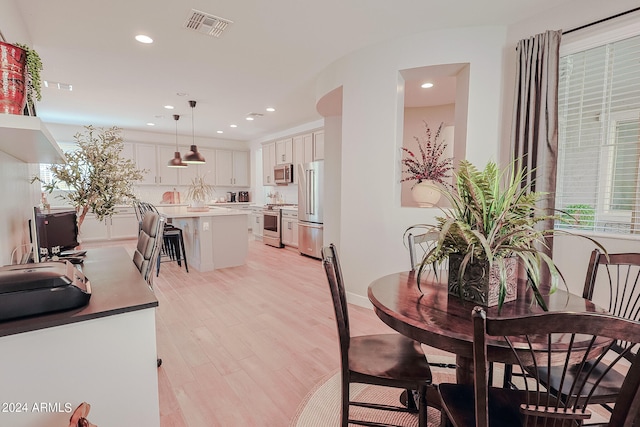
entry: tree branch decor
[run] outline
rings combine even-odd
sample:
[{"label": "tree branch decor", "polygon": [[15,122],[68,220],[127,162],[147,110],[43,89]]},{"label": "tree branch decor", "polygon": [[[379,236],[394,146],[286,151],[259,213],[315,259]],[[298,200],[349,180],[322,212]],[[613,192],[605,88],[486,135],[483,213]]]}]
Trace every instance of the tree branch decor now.
[{"label": "tree branch decor", "polygon": [[[133,185],[136,181],[141,180],[147,171],[137,169],[133,160],[122,158],[121,153],[124,147],[121,129],[114,127],[106,129],[102,128],[95,128],[89,124],[83,133],[77,133],[74,138],[78,145],[78,149],[65,155],[67,160],[65,164],[50,165],[50,169],[53,177],[53,182],[44,185],[44,189],[50,193],[54,190],[59,188],[61,182],[69,189],[57,197],[70,203],[75,209],[78,214],[78,227],[80,228],[87,214],[92,211],[100,221],[115,215],[115,209],[118,205],[129,204],[130,200],[135,198],[133,191]],[[40,181],[39,176],[33,179]]]}]

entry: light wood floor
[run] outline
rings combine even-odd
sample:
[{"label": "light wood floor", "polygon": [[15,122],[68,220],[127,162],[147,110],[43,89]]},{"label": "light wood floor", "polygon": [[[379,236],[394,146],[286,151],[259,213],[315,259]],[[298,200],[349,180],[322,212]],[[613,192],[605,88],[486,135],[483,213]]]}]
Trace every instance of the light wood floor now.
[{"label": "light wood floor", "polygon": [[[299,404],[316,383],[339,368],[339,359],[336,326],[328,287],[321,262],[301,255],[291,250],[273,248],[250,238],[247,265],[201,274],[192,269],[187,273],[175,263],[163,263],[154,285],[159,304],[157,311],[157,333],[158,353],[164,364],[158,369],[161,427],[264,426],[288,426]],[[349,305],[352,335],[391,332],[370,309]],[[136,242],[123,242],[131,251]]]}]

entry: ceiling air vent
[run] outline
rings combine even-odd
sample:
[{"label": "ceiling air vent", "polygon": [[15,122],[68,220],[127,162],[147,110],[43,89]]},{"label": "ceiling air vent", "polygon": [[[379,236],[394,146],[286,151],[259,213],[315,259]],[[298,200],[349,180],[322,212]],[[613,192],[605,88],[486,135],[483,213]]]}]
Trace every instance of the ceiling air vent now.
[{"label": "ceiling air vent", "polygon": [[229,24],[233,23],[233,21],[228,20],[206,13],[193,9],[187,18],[184,25],[185,28],[201,33],[216,37],[219,37]]}]

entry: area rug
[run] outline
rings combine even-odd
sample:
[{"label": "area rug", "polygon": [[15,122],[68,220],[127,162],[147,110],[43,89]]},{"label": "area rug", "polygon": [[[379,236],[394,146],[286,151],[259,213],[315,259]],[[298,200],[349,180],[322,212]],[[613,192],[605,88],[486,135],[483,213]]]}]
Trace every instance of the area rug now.
[{"label": "area rug", "polygon": [[[316,386],[305,398],[301,403],[290,425],[292,427],[331,427],[340,425],[340,397],[341,389],[340,372],[338,371],[319,382]],[[351,406],[350,411],[351,418],[360,419],[386,424],[394,424],[404,426],[418,426],[417,414],[398,412],[373,410],[366,408]],[[398,405],[402,389],[358,384],[351,384],[350,393],[351,400],[357,400],[367,402],[373,402],[390,405]],[[448,382],[455,382],[455,373],[452,369],[432,368],[435,383]],[[428,418],[428,427],[436,427],[440,425],[440,412],[429,407]]]}]

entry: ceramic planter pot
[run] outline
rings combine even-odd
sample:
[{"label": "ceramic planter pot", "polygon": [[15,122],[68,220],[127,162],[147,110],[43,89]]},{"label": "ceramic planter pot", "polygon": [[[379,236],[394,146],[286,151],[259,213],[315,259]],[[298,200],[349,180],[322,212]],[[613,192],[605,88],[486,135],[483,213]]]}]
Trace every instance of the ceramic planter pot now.
[{"label": "ceramic planter pot", "polygon": [[[488,307],[498,305],[500,281],[500,274],[497,263],[490,268],[488,261],[482,260],[476,260],[472,263],[468,263],[461,281],[459,276],[460,266],[463,259],[463,255],[451,254],[449,257],[448,291],[450,295],[454,295],[468,301]],[[516,257],[505,259],[507,283],[507,294],[504,303],[517,299],[518,262]]]},{"label": "ceramic planter pot", "polygon": [[9,43],[0,42],[0,113],[22,115],[27,99],[27,88],[25,76],[26,58],[26,52],[22,49]]},{"label": "ceramic planter pot", "polygon": [[440,200],[441,196],[438,186],[434,181],[428,180],[427,181],[423,181],[414,185],[411,190],[414,201],[421,207],[432,207]]}]

